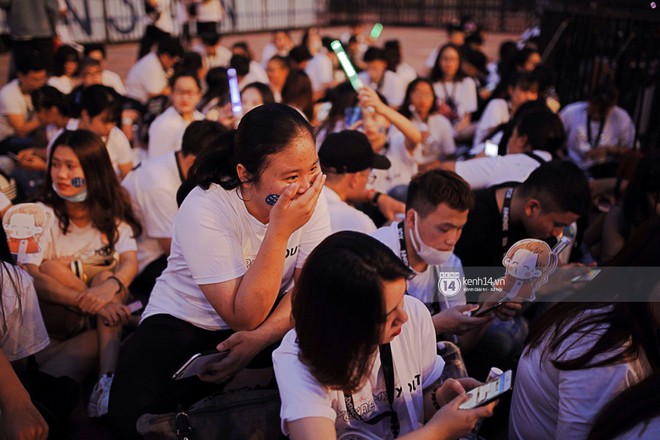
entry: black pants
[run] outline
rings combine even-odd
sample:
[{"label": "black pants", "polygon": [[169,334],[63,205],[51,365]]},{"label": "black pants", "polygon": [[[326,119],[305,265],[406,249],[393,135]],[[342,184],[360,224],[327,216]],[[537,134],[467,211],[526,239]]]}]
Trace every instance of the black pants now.
[{"label": "black pants", "polygon": [[156,414],[177,411],[180,405],[184,408],[208,395],[220,390],[218,385],[203,382],[196,377],[174,381],[171,376],[195,353],[214,349],[216,345],[231,335],[234,331],[210,331],[199,328],[191,324],[168,315],[154,315],[143,321],[133,335],[122,347],[110,394],[109,409],[109,416],[112,432],[116,439],[140,439],[136,427],[136,420],[144,413]]},{"label": "black pants", "polygon": [[162,37],[171,35],[168,33],[163,31],[155,26],[151,25],[146,25],[145,32],[140,42],[139,52],[138,59],[139,59],[148,54],[151,50],[154,44],[158,43]]},{"label": "black pants", "polygon": [[136,276],[130,286],[130,291],[133,296],[140,300],[146,305],[155,284],[156,280],[162,273],[167,266],[167,256],[163,255],[146,266],[138,276]]}]

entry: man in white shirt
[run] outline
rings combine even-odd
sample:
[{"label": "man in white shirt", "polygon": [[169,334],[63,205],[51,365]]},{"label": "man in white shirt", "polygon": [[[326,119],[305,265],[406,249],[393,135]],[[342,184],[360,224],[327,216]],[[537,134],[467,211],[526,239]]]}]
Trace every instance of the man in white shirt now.
[{"label": "man in white shirt", "polygon": [[494,99],[488,103],[478,123],[475,133],[472,153],[476,154],[483,150],[483,142],[489,139],[496,143],[500,142],[502,135],[501,131],[494,133],[500,125],[507,123],[524,103],[538,99],[538,79],[531,73],[523,72],[514,74],[511,83],[508,88],[509,100],[499,99]]},{"label": "man in white shirt", "polygon": [[394,72],[387,70],[388,61],[385,51],[379,48],[371,47],[365,52],[364,61],[367,66],[366,70],[360,73],[359,77],[365,85],[369,86],[381,94],[386,98],[389,105],[395,108],[400,107],[403,102],[405,95],[405,85],[398,75]]},{"label": "man in white shirt", "polygon": [[174,25],[171,7],[172,0],[145,0],[145,19],[146,27],[140,45],[138,58],[142,58],[150,52],[154,44],[163,38],[171,35],[174,30]]},{"label": "man in white shirt", "polygon": [[[567,135],[567,147],[569,158],[583,170],[589,169],[593,177],[610,177],[616,169],[617,158],[634,147],[635,137],[635,125],[625,110],[616,105],[618,98],[618,92],[610,83],[598,87],[593,91],[588,101],[576,102],[565,107],[560,113]],[[609,173],[604,174],[594,173],[598,168]]]},{"label": "man in white shirt", "polygon": [[170,97],[172,105],[154,120],[149,128],[148,157],[152,159],[173,151],[177,151],[181,149],[183,132],[191,122],[204,119],[204,115],[195,109],[201,97],[199,81],[193,72],[182,71],[175,74],[170,81],[172,92]]},{"label": "man in white shirt", "polygon": [[204,66],[207,70],[216,67],[228,67],[232,54],[230,50],[220,44],[220,35],[216,33],[207,33],[201,35],[201,44],[194,45],[193,50],[201,55],[203,60]]},{"label": "man in white shirt", "polygon": [[[401,222],[380,228],[372,235],[391,249],[415,272],[415,277],[408,281],[408,293],[425,303],[432,315],[434,326],[439,339],[456,338],[463,350],[469,350],[479,339],[492,319],[490,314],[483,317],[473,317],[466,313],[476,310],[479,306],[466,304],[465,290],[462,283],[463,271],[461,261],[453,252],[474,202],[473,195],[467,183],[455,173],[436,169],[417,176],[411,180],[408,191],[405,219]],[[449,284],[454,279],[458,279],[458,283]]]},{"label": "man in white shirt", "polygon": [[120,76],[114,72],[106,69],[106,47],[102,44],[93,43],[91,44],[85,45],[84,54],[87,57],[98,60],[101,65],[101,80],[103,85],[113,88],[116,92],[122,96],[126,94],[126,90]]},{"label": "man in white shirt", "polygon": [[150,53],[140,59],[137,63],[132,66],[128,73],[126,82],[127,96],[134,99],[142,104],[146,104],[149,99],[157,96],[169,94],[168,77],[170,71],[183,54],[183,50],[177,38],[172,37],[165,37],[159,41],[158,49],[156,53]]},{"label": "man in white shirt", "polygon": [[122,186],[128,191],[135,211],[144,226],[142,234],[137,238],[139,271],[131,286],[131,291],[143,298],[148,297],[157,278],[167,265],[166,260],[170,252],[173,219],[178,209],[176,198],[177,191],[187,177],[190,168],[199,154],[219,142],[220,137],[228,130],[215,121],[193,121],[184,132],[181,150],[168,153],[155,159],[145,161],[131,172],[122,182]]},{"label": "man in white shirt", "polygon": [[360,202],[364,197],[365,189],[371,174],[371,169],[388,169],[391,165],[390,161],[384,156],[374,152],[366,136],[362,132],[346,130],[341,132],[328,134],[319,150],[319,159],[323,172],[327,175],[324,189],[328,203],[332,233],[347,230],[357,231],[369,234],[376,230],[376,226],[367,215],[353,207],[347,202]]},{"label": "man in white shirt", "polygon": [[17,79],[13,80],[0,89],[0,155],[9,152],[16,153],[25,148],[33,146],[30,136],[40,125],[33,108],[31,97],[31,93],[46,84],[46,70],[44,65],[37,55],[25,54],[16,58]]}]

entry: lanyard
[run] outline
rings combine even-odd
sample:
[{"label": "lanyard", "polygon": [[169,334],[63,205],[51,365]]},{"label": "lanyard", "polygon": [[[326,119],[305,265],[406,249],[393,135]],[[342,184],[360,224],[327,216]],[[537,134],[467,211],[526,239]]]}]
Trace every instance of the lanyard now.
[{"label": "lanyard", "polygon": [[402,221],[397,225],[398,231],[398,235],[400,243],[400,257],[402,261],[406,266],[410,267],[408,256],[406,248],[406,245],[404,236],[403,221]]},{"label": "lanyard", "polygon": [[503,255],[506,254],[508,242],[509,242],[509,230],[510,210],[511,204],[514,188],[512,187],[507,189],[504,197],[502,213],[502,249]]},{"label": "lanyard", "polygon": [[588,142],[591,148],[595,148],[599,146],[601,138],[603,133],[605,123],[606,115],[600,123],[597,136],[595,140],[596,141],[592,141],[591,120],[587,113],[587,136]]},{"label": "lanyard", "polygon": [[457,83],[456,81],[452,81],[453,89],[452,87],[452,92],[450,95],[445,84],[445,81],[441,81],[441,85],[445,94],[445,101],[447,101],[447,98],[451,99],[455,106],[455,96],[457,87]]},{"label": "lanyard", "polygon": [[383,373],[385,378],[386,392],[390,410],[384,413],[379,414],[372,418],[367,420],[363,419],[361,415],[356,412],[352,394],[345,396],[345,401],[348,413],[354,418],[362,422],[372,425],[376,424],[386,417],[390,416],[391,426],[391,430],[394,438],[398,437],[400,430],[400,425],[397,412],[393,409],[394,395],[394,379],[393,362],[391,348],[389,343],[380,346],[379,348]]}]

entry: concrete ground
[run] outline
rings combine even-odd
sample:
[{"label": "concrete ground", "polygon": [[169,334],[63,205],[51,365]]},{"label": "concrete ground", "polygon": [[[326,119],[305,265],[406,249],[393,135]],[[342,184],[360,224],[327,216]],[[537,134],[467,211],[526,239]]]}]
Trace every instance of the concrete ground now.
[{"label": "concrete ground", "polygon": [[[403,50],[404,61],[410,64],[420,72],[429,53],[447,41],[446,34],[443,30],[425,28],[390,27],[386,25],[379,40],[381,44],[385,41],[391,39],[399,39]],[[138,43],[126,43],[108,46],[108,67],[124,78],[136,59],[138,50]],[[222,39],[222,44],[229,47],[237,41],[247,41],[256,57],[260,57],[264,45],[268,43],[271,36],[270,32],[249,34],[229,35]],[[496,59],[499,47],[502,41],[509,39],[514,39],[518,36],[514,34],[491,33],[487,36],[483,50],[490,59]],[[6,83],[10,54],[0,54],[0,86]],[[329,27],[323,29],[322,36],[339,37],[349,29],[345,27]],[[292,31],[291,35],[295,42],[299,42],[303,31]]]}]

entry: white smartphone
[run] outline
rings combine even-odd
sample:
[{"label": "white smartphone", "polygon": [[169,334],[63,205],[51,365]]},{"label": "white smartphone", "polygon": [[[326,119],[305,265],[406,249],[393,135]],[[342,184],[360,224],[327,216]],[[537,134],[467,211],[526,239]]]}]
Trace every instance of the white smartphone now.
[{"label": "white smartphone", "polygon": [[471,409],[485,405],[495,400],[505,393],[512,389],[512,371],[508,370],[503,374],[499,376],[495,379],[473,389],[468,392],[468,400],[459,405],[459,409]]},{"label": "white smartphone", "polygon": [[194,355],[178,370],[173,374],[172,379],[177,380],[209,372],[208,364],[218,362],[223,359],[228,355],[229,351],[218,352],[216,349],[204,352],[198,353]]},{"label": "white smartphone", "polygon": [[499,145],[491,141],[487,140],[485,142],[485,149],[484,151],[486,156],[490,157],[494,157],[498,156],[499,150]]}]

